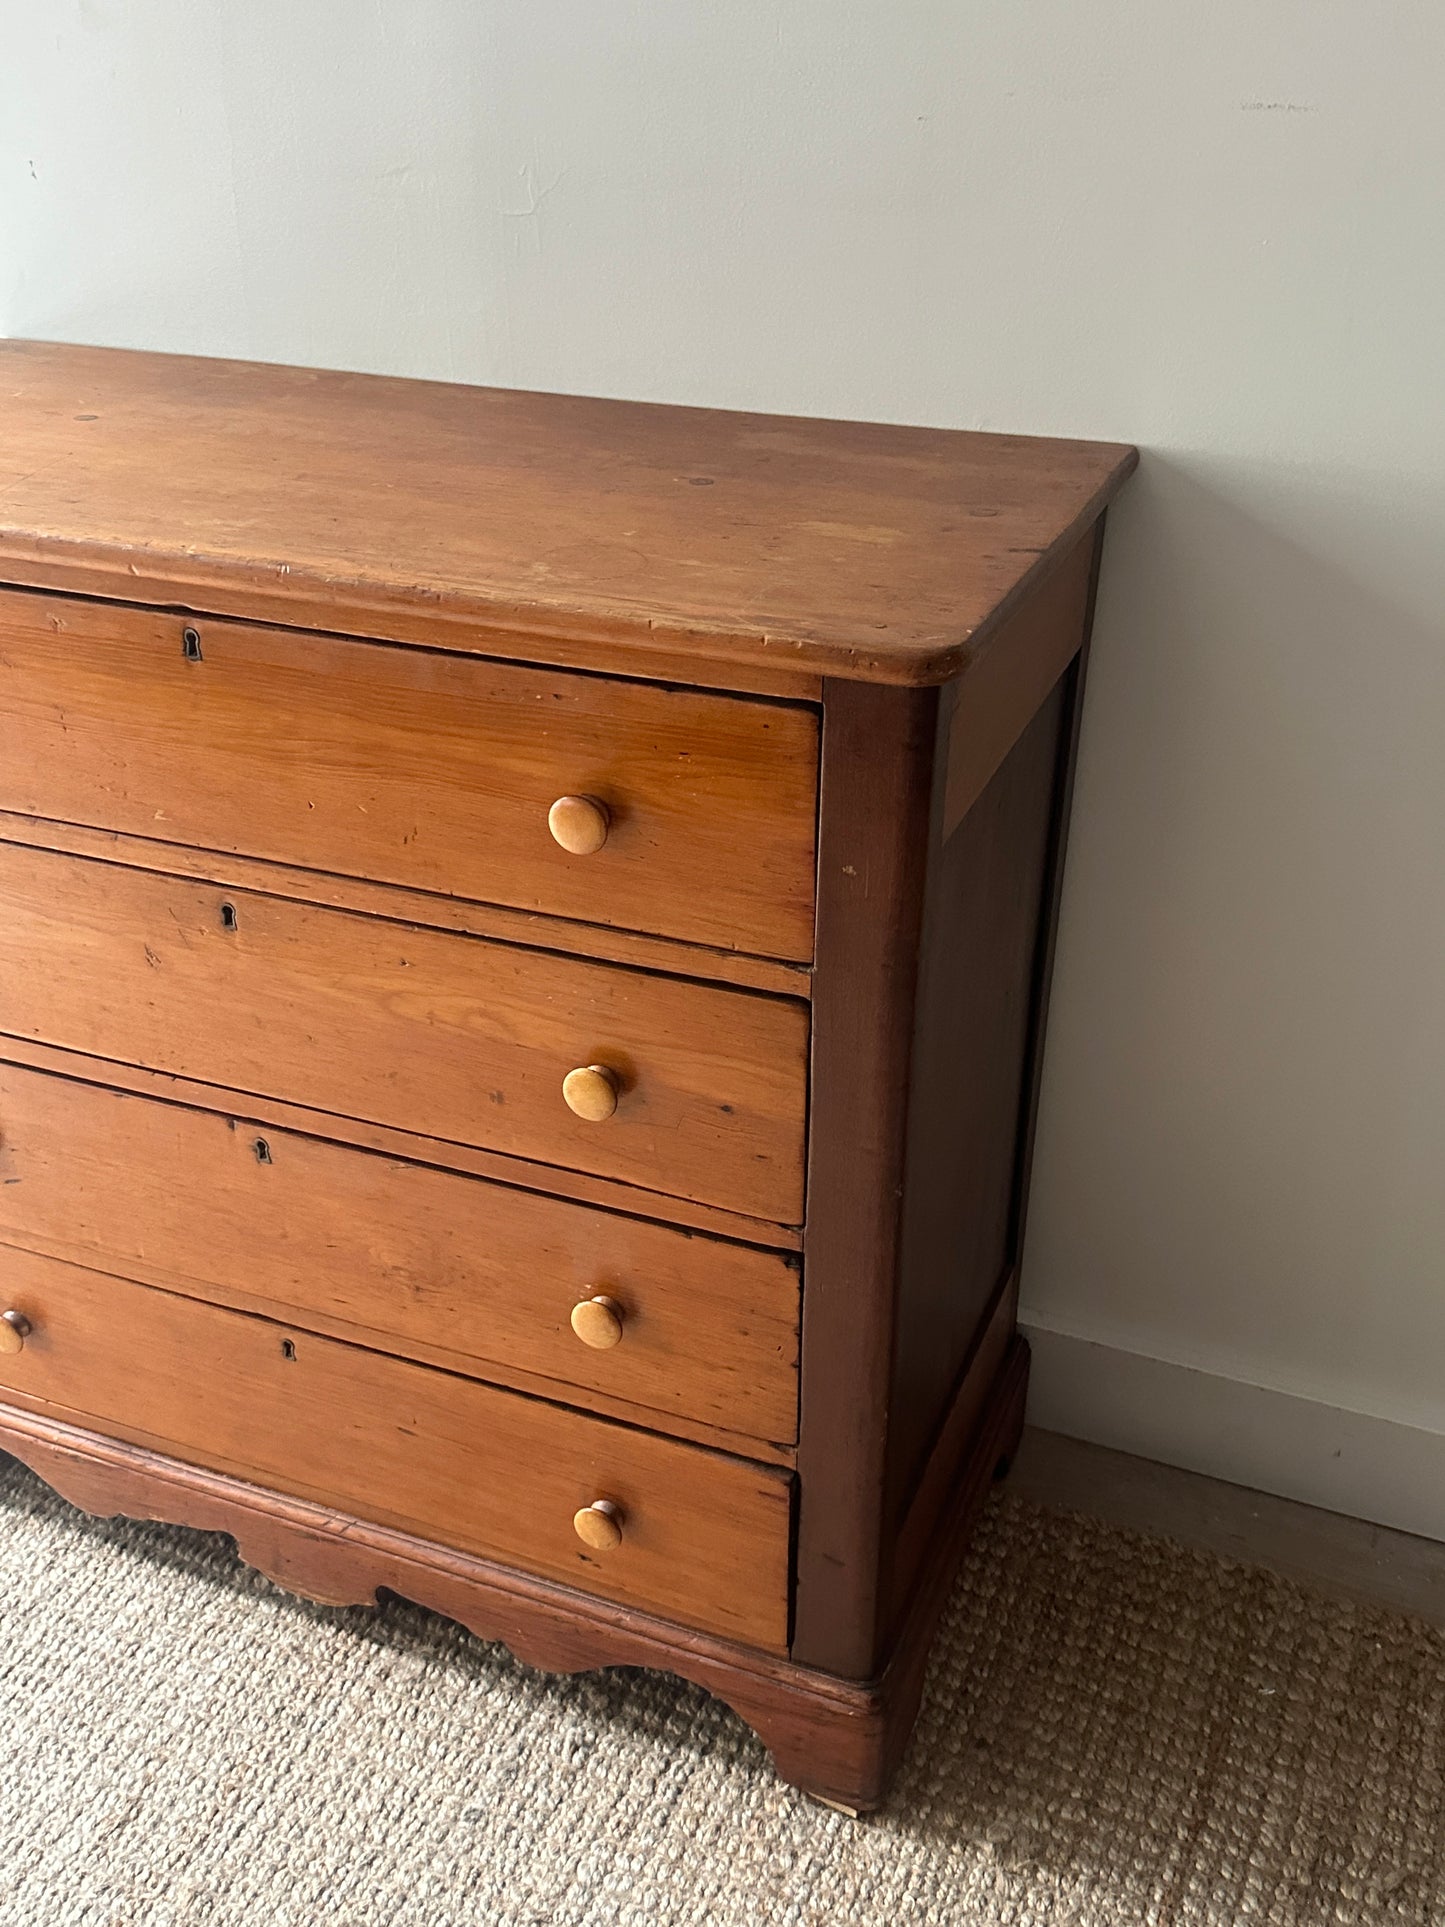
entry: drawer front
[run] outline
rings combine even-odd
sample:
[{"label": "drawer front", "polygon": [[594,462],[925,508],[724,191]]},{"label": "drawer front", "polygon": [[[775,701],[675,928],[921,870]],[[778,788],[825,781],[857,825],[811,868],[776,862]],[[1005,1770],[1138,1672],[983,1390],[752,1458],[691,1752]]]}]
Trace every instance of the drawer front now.
[{"label": "drawer front", "polygon": [[[445,1372],[30,1254],[0,1249],[0,1294],[31,1326],[19,1352],[0,1352],[0,1396],[17,1395],[173,1455],[771,1650],[784,1648],[787,1618],[790,1479],[772,1468],[586,1416]],[[606,1552],[582,1544],[573,1515],[601,1499],[620,1508],[621,1541]]]},{"label": "drawer front", "polygon": [[[0,843],[0,1030],[318,1109],[622,1180],[782,1223],[801,1219],[808,1011],[800,1001],[715,987],[201,883]],[[598,1122],[574,1115],[561,1091],[570,1070],[598,1064],[615,1072],[620,1090],[614,1114]]]},{"label": "drawer front", "polygon": [[[794,960],[811,957],[818,724],[810,709],[195,617],[200,660],[187,659],[182,615],[0,590],[0,808]],[[600,850],[569,855],[548,831],[549,806],[566,794],[600,799],[611,818]]]},{"label": "drawer front", "polygon": [[778,1254],[688,1234],[617,1214],[0,1063],[0,1238],[187,1295],[227,1301],[475,1373],[496,1363],[779,1444],[797,1438],[798,1272]]}]

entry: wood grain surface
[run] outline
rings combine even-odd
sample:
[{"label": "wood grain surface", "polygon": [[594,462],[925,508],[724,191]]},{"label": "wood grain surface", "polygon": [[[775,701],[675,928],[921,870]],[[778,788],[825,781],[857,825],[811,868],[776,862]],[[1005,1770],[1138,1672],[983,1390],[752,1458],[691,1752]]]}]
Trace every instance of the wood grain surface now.
[{"label": "wood grain surface", "polygon": [[[585,1387],[649,1410],[655,1424],[675,1413],[737,1433],[784,1443],[796,1438],[799,1272],[779,1254],[700,1237],[625,1216],[0,1063],[0,1239],[167,1289],[256,1310],[484,1377],[494,1363],[544,1377],[559,1399]],[[616,1303],[622,1337],[606,1351],[588,1347],[571,1328],[572,1308],[601,1294]]]},{"label": "wood grain surface", "polygon": [[905,1205],[906,1125],[940,693],[830,681],[826,686],[820,831],[819,954],[824,963],[815,984],[802,1343],[794,1657],[855,1680],[872,1678],[879,1662],[881,1593],[886,1583],[886,1465],[891,1425],[890,1385],[897,1311],[897,1256]]},{"label": "wood grain surface", "polygon": [[1090,524],[1137,461],[1129,447],[966,432],[730,413],[41,343],[0,343],[0,577],[21,584],[415,641],[443,637],[486,654],[694,679],[832,675],[904,683],[949,679],[1039,573]]},{"label": "wood grain surface", "polygon": [[[162,840],[802,962],[811,957],[818,722],[812,709],[604,678],[68,598],[0,590],[0,808]],[[551,804],[572,791],[600,800],[610,819],[603,845],[585,858],[562,849],[547,824]]]},{"label": "wood grain surface", "polygon": [[[1001,1280],[1018,1266],[1022,1222],[1017,1210],[1026,1100],[1032,1074],[1050,847],[1059,806],[1061,752],[1067,733],[1066,685],[1059,682],[951,836],[935,850],[927,878],[914,1015],[915,1037],[909,1086],[903,1209],[897,1248],[898,1289],[893,1333],[887,1512],[896,1518],[907,1502],[954,1392],[956,1380]],[[1078,650],[1081,631],[1076,617],[1071,641]]]},{"label": "wood grain surface", "polygon": [[1072,549],[977,653],[964,677],[951,686],[942,827],[945,840],[969,812],[1077,653],[1089,623],[1102,527],[1102,518]]},{"label": "wood grain surface", "polygon": [[[790,1224],[801,1220],[808,1009],[802,1003],[687,982],[391,922],[0,842],[0,1031],[378,1123],[584,1170]],[[616,1116],[599,1125],[577,1119],[562,1100],[562,1079],[574,1066],[609,1063],[623,1083]]]},{"label": "wood grain surface", "polygon": [[288,897],[519,944],[631,965],[635,967],[805,997],[811,993],[812,967],[498,906],[212,850],[190,849],[182,845],[0,810],[0,840],[35,844],[41,847]]},{"label": "wood grain surface", "polygon": [[515,1188],[557,1196],[634,1216],[657,1217],[684,1229],[739,1242],[801,1253],[802,1227],[762,1221],[693,1200],[644,1191],[623,1182],[463,1144],[421,1136],[366,1120],[345,1117],[253,1093],[246,1093],[9,1034],[0,1043],[0,1059],[97,1086],[180,1104],[265,1128],[280,1129],[437,1168],[485,1178]]},{"label": "wood grain surface", "polygon": [[[370,1519],[779,1652],[786,1643],[790,1482],[788,1474],[483,1385],[468,1379],[10,1248],[0,1253],[0,1291],[33,1325],[22,1352],[0,1358],[0,1396],[75,1419],[89,1419],[117,1436]],[[574,1512],[600,1497],[615,1502],[623,1520],[622,1543],[605,1556],[585,1549],[573,1529]]]},{"label": "wood grain surface", "polygon": [[[1008,675],[989,670],[940,690],[901,690],[825,682],[801,1387],[794,1657],[852,1677],[869,1678],[881,1661],[934,1518],[916,1495],[926,1487],[945,1510],[970,1361],[1022,1244],[1030,1147],[1072,751],[1098,548],[1092,538],[1045,577],[1007,625],[1018,657]],[[1013,1331],[1011,1311],[993,1340],[997,1349]]]}]

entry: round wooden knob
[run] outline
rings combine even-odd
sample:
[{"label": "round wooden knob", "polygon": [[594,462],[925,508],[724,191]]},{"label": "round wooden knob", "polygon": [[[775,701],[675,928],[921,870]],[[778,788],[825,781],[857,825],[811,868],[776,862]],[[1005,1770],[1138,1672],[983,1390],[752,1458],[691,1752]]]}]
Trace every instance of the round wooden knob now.
[{"label": "round wooden knob", "polygon": [[548,825],[554,840],[569,853],[581,856],[590,855],[601,849],[607,838],[610,825],[610,816],[606,805],[597,799],[587,796],[563,795],[552,804],[548,814]]},{"label": "round wooden knob", "polygon": [[600,1350],[610,1349],[619,1343],[623,1335],[624,1309],[613,1299],[603,1294],[579,1302],[573,1307],[570,1317],[571,1328],[579,1339],[590,1348]]},{"label": "round wooden knob", "polygon": [[592,1550],[607,1551],[616,1549],[622,1539],[621,1509],[611,1500],[598,1499],[575,1513],[573,1523],[578,1537]]},{"label": "round wooden knob", "polygon": [[31,1322],[20,1312],[12,1309],[0,1314],[0,1354],[14,1355],[23,1349],[25,1339],[32,1330]]},{"label": "round wooden knob", "polygon": [[572,1069],[564,1078],[562,1088],[565,1101],[574,1114],[587,1121],[604,1121],[612,1116],[617,1108],[619,1081],[615,1073],[605,1066],[596,1064]]}]

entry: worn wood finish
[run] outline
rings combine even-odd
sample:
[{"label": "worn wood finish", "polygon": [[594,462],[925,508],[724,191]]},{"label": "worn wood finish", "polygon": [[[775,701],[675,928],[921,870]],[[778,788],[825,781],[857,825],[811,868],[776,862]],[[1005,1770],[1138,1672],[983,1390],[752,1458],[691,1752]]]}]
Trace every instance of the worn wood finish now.
[{"label": "worn wood finish", "polygon": [[986,789],[1002,763],[1077,655],[1091,612],[1103,518],[1086,532],[970,660],[967,672],[949,686],[941,834],[946,841]]},{"label": "worn wood finish", "polygon": [[882,1805],[916,1715],[931,1640],[967,1544],[967,1533],[998,1466],[1014,1450],[1022,1420],[1028,1354],[1017,1340],[992,1393],[956,1491],[949,1533],[938,1541],[890,1663],[876,1680],[853,1682],[454,1550],[101,1435],[39,1413],[0,1405],[0,1447],[27,1463],[74,1504],[94,1514],[158,1519],[231,1535],[242,1558],[293,1593],[334,1605],[372,1605],[381,1587],[456,1619],[484,1639],[504,1642],[524,1663],[562,1674],[611,1665],[646,1666],[679,1674],[723,1699],[758,1732],[783,1776],[822,1798],[858,1812]]},{"label": "worn wood finish", "polygon": [[[649,1422],[666,1430],[669,1412],[760,1440],[790,1443],[796,1438],[799,1276],[781,1254],[692,1237],[660,1225],[419,1166],[0,1063],[0,1239],[183,1294],[239,1306],[486,1378],[508,1366],[550,1382],[554,1398],[590,1388],[644,1410]],[[597,1350],[576,1335],[574,1308],[601,1296],[616,1307],[617,1340]]]},{"label": "worn wood finish", "polygon": [[1097,515],[1135,464],[1134,450],[1111,445],[710,411],[37,343],[0,343],[1,464],[0,575],[13,582],[409,640],[450,639],[482,653],[640,673],[659,651],[704,684],[717,666],[919,683],[946,680]]},{"label": "worn wood finish", "polygon": [[982,1421],[962,1462],[956,1464],[948,1506],[936,1517],[932,1537],[913,1576],[912,1595],[892,1637],[879,1682],[879,1696],[888,1711],[876,1763],[879,1780],[886,1787],[900,1764],[921,1703],[931,1645],[968,1548],[969,1538],[991,1482],[1006,1475],[1023,1431],[1029,1360],[1027,1343],[1014,1333],[984,1403]]},{"label": "worn wood finish", "polygon": [[[0,1253],[5,1297],[34,1327],[21,1353],[0,1359],[0,1384],[6,1398],[222,1472],[545,1576],[776,1652],[786,1642],[790,1479],[783,1472],[586,1416],[437,1370],[10,1248]],[[601,1497],[616,1504],[626,1524],[616,1556],[600,1559],[576,1539],[574,1513]]]},{"label": "worn wood finish", "polygon": [[554,1195],[629,1215],[650,1214],[684,1229],[748,1244],[800,1253],[803,1241],[800,1227],[766,1222],[687,1199],[644,1192],[623,1183],[463,1145],[420,1136],[363,1120],[346,1118],[256,1094],[232,1091],[196,1081],[11,1035],[0,1042],[0,1059],[106,1088],[115,1088],[235,1119],[238,1125],[285,1130],[443,1170],[457,1171],[535,1193]]},{"label": "worn wood finish", "polygon": [[[801,1217],[806,1006],[456,936],[0,843],[0,1030],[420,1133],[579,1168],[781,1222]],[[608,1063],[622,1082],[617,1115],[602,1125],[575,1118],[562,1098],[562,1079],[573,1066]]]},{"label": "worn wood finish", "polygon": [[[812,945],[817,722],[811,709],[503,663],[89,601],[0,590],[0,809],[661,935],[715,947],[807,961]],[[605,839],[586,857],[561,847],[548,820],[555,801],[581,791],[604,807]]]},{"label": "worn wood finish", "polygon": [[0,1061],[0,1269],[0,1437],[82,1502],[226,1529],[280,1582],[337,1601],[393,1587],[548,1665],[662,1664],[721,1692],[761,1731],[787,1777],[850,1809],[876,1805],[902,1750],[971,1516],[1020,1427],[1027,1358],[1014,1324],[1067,814],[1104,506],[1135,462],[1133,450],[862,424],[787,420],[28,344],[0,345]]},{"label": "worn wood finish", "polygon": [[526,946],[625,964],[632,967],[801,997],[811,995],[811,967],[525,912],[278,864],[0,810],[0,838],[244,889],[256,889],[313,904],[342,908]]},{"label": "worn wood finish", "polygon": [[896,1260],[900,1228],[917,954],[921,934],[938,693],[830,682],[825,689],[818,900],[818,948],[829,964],[815,985],[801,1390],[800,1495],[793,1654],[799,1661],[857,1679],[872,1675],[877,1657],[883,1563]]},{"label": "worn wood finish", "polygon": [[958,1373],[999,1284],[1018,1264],[1015,1194],[1020,1161],[1039,955],[1044,941],[1047,862],[1066,719],[1062,684],[1045,700],[964,820],[932,850],[919,951],[894,1333],[887,1506],[893,1516],[904,1506],[948,1403]]},{"label": "worn wood finish", "polygon": [[[1010,700],[996,696],[994,712],[1023,722],[1010,743],[1001,724],[974,729],[959,721],[971,701],[966,677],[944,693],[934,811],[942,826],[930,863],[920,964],[904,1222],[900,1250],[893,1395],[897,1419],[889,1441],[889,1512],[895,1519],[914,1506],[916,1484],[949,1423],[957,1380],[975,1346],[987,1308],[1021,1260],[1066,841],[1103,529],[1102,519],[1093,534],[1014,616],[1009,626],[1018,650]],[[967,768],[970,786],[985,767],[975,752],[987,741],[989,777],[958,817],[961,742],[974,745]],[[1041,694],[1038,685],[1057,663],[1064,669]],[[971,989],[966,999],[956,994],[960,977]]]},{"label": "worn wood finish", "polygon": [[[1095,540],[1046,578],[1009,624],[1022,665],[982,676],[975,693],[989,713],[971,719],[968,676],[937,695],[825,683],[818,898],[818,977],[815,985],[802,1374],[794,1657],[857,1678],[882,1664],[929,1530],[943,1530],[968,1368],[1020,1252],[1060,863],[1097,554]],[[873,1136],[856,1119],[856,1090],[869,1091]],[[1058,664],[1063,670],[1039,693],[1036,682]]]},{"label": "worn wood finish", "polygon": [[902,1503],[891,1508],[889,1548],[885,1564],[886,1596],[882,1603],[882,1649],[890,1652],[940,1536],[952,1532],[956,1492],[965,1478],[980,1427],[1016,1339],[1018,1284],[1016,1272],[1005,1279],[975,1330],[971,1347],[952,1388],[941,1424],[936,1427],[922,1469]]}]

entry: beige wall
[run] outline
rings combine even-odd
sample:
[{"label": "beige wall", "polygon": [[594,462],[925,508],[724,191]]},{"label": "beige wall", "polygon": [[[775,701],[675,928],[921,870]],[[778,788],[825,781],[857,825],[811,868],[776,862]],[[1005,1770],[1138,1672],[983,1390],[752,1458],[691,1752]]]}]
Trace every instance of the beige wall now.
[{"label": "beige wall", "polygon": [[1208,9],[1149,0],[727,0],[371,0],[0,0],[0,329],[688,401],[1137,439],[1148,455],[1116,518],[1102,592],[1046,1084],[1024,1302],[1040,1337],[1037,1415],[1085,1432],[1435,1531],[1445,1458],[1445,849],[1445,11],[1410,0],[1222,0]]}]

